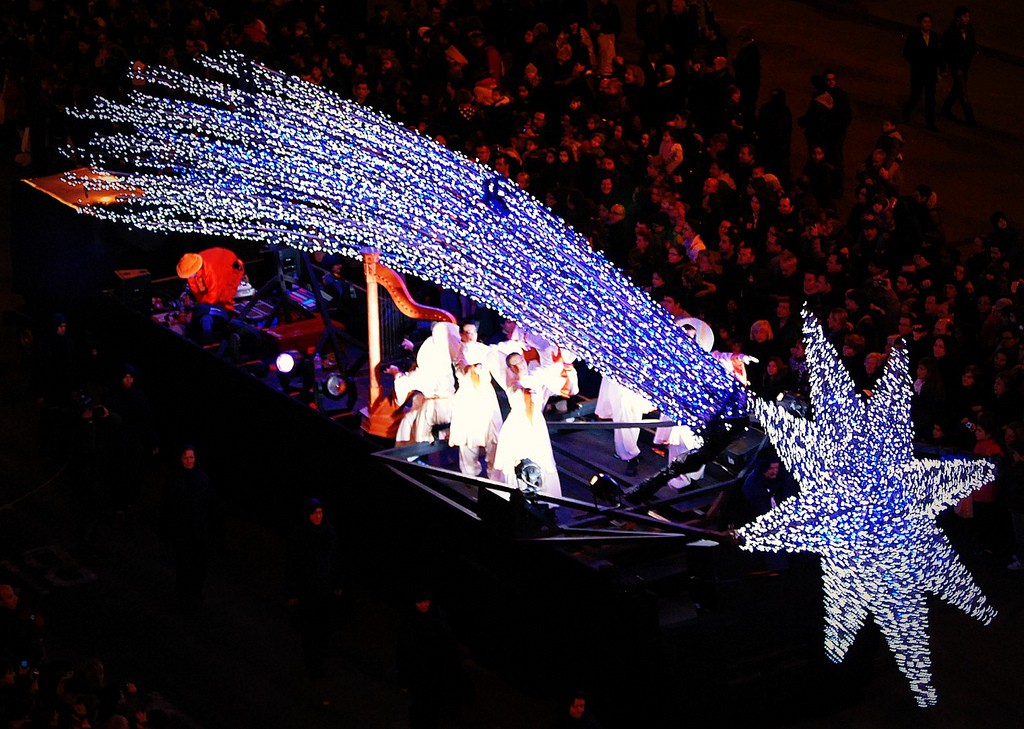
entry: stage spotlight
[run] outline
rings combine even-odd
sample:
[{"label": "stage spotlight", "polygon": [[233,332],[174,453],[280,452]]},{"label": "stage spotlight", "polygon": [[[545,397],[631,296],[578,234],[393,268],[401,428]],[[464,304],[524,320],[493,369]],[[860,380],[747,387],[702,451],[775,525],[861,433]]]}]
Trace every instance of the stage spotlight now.
[{"label": "stage spotlight", "polygon": [[519,489],[527,496],[534,496],[540,492],[543,484],[542,472],[540,468],[536,463],[529,459],[523,459],[515,466],[515,473]]},{"label": "stage spotlight", "polygon": [[323,383],[323,392],[329,399],[336,400],[342,399],[345,395],[350,385],[340,374],[331,373]]},{"label": "stage spotlight", "polygon": [[334,401],[346,400],[344,410],[351,410],[354,406],[357,395],[357,391],[356,384],[339,373],[331,373],[319,385],[320,392],[328,399]]},{"label": "stage spotlight", "polygon": [[618,480],[611,476],[603,473],[598,473],[592,477],[589,483],[590,491],[592,497],[594,501],[595,507],[607,506],[613,508],[617,508],[621,506],[624,489],[622,485]]},{"label": "stage spotlight", "polygon": [[279,353],[275,362],[278,373],[285,375],[292,374],[301,362],[302,358],[298,352],[293,350],[290,350]]},{"label": "stage spotlight", "polygon": [[319,395],[314,389],[315,379],[312,360],[293,350],[287,350],[277,355],[275,362],[276,376],[282,390],[290,394],[300,394],[303,399],[308,402],[314,402]]}]

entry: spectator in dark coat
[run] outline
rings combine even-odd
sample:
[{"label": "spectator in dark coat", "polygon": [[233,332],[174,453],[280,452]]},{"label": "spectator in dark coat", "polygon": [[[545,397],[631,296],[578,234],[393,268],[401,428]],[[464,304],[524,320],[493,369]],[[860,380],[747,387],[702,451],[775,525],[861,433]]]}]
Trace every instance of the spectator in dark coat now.
[{"label": "spectator in dark coat", "polygon": [[410,693],[410,728],[415,729],[434,729],[441,726],[444,720],[454,713],[463,698],[461,667],[457,643],[444,616],[427,591],[420,590],[414,597],[413,608],[405,615],[398,641],[398,668],[401,685]]},{"label": "spectator in dark coat", "polygon": [[550,729],[600,729],[601,724],[588,709],[588,698],[584,692],[578,691],[572,693],[571,697],[564,710],[550,723]]},{"label": "spectator in dark coat", "polygon": [[833,126],[831,119],[834,106],[833,96],[826,91],[824,79],[821,75],[816,75],[811,78],[812,90],[812,96],[806,111],[798,120],[799,126],[804,129],[809,156],[815,147],[821,147],[828,161],[833,162],[829,157],[829,150],[834,149]]},{"label": "spectator in dark coat", "polygon": [[122,510],[134,507],[138,498],[147,461],[159,452],[159,440],[154,417],[147,397],[136,381],[137,370],[131,364],[126,364],[121,368],[119,380],[106,400],[110,410],[120,418],[117,443],[118,451],[114,474],[115,482],[112,486],[113,505],[115,509]]},{"label": "spectator in dark coat", "polygon": [[792,113],[787,103],[785,91],[779,87],[770,91],[768,101],[760,107],[757,115],[756,134],[759,155],[767,172],[775,174],[784,185],[789,183],[791,175],[791,145],[793,121]]},{"label": "spectator in dark coat", "polygon": [[954,11],[954,20],[942,36],[942,47],[943,59],[953,81],[952,87],[943,104],[941,112],[944,118],[954,119],[953,106],[959,102],[965,115],[965,123],[970,126],[975,126],[976,122],[967,87],[969,69],[972,61],[977,52],[977,45],[968,7],[960,4]]},{"label": "spectator in dark coat", "polygon": [[176,592],[181,608],[190,609],[203,599],[210,551],[214,540],[216,517],[218,513],[218,499],[206,472],[197,466],[196,451],[192,445],[185,445],[180,452],[180,461],[166,485],[162,496],[161,513],[161,536],[171,551],[176,566]]},{"label": "spectator in dark coat", "polygon": [[823,74],[825,88],[833,100],[832,114],[830,116],[831,127],[832,149],[825,149],[829,160],[836,167],[840,175],[840,193],[842,185],[842,178],[845,168],[845,162],[844,147],[848,129],[852,123],[853,115],[852,105],[848,93],[839,86],[836,72],[828,68]]},{"label": "spectator in dark coat", "polygon": [[748,508],[749,521],[766,513],[786,499],[798,493],[799,488],[792,476],[781,468],[780,461],[774,454],[770,454],[759,461],[746,477],[742,487],[742,494]]},{"label": "spectator in dark coat", "polygon": [[288,605],[295,608],[302,642],[304,665],[312,678],[323,677],[326,647],[329,643],[333,616],[344,591],[339,544],[334,528],[326,518],[321,502],[315,498],[306,500],[304,521],[290,534],[286,558]]},{"label": "spectator in dark coat", "polygon": [[928,129],[935,131],[935,93],[938,75],[943,63],[939,35],[932,30],[932,18],[930,14],[922,12],[917,17],[919,29],[908,34],[903,51],[903,56],[910,66],[910,92],[903,109],[903,121],[909,122],[911,114],[923,95],[925,100],[925,116]]},{"label": "spectator in dark coat", "polygon": [[755,119],[755,112],[760,90],[761,74],[761,63],[760,50],[749,27],[742,27],[737,32],[736,39],[742,45],[733,60],[733,66],[736,83],[740,88],[742,93],[741,98],[746,118],[751,120]]}]

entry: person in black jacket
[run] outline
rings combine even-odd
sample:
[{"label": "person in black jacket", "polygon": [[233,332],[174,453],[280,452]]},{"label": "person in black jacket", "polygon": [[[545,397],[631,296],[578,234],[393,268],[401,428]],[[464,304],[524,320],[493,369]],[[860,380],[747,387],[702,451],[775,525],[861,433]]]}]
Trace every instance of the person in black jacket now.
[{"label": "person in black jacket", "polygon": [[909,122],[911,114],[924,94],[926,123],[929,130],[937,131],[935,123],[935,93],[938,76],[943,64],[940,37],[932,29],[932,18],[930,14],[923,12],[917,16],[918,30],[908,34],[903,51],[903,56],[910,66],[910,93],[903,109],[903,121]]},{"label": "person in black jacket", "polygon": [[332,620],[339,600],[344,594],[339,543],[335,530],[326,517],[321,501],[311,497],[305,503],[305,519],[291,534],[288,542],[286,566],[288,605],[295,609],[300,632],[305,667],[312,678],[323,677],[326,651],[331,633]]},{"label": "person in black jacket", "polygon": [[975,126],[976,122],[973,109],[969,99],[967,86],[969,66],[977,52],[977,45],[969,11],[966,5],[959,5],[954,12],[954,20],[942,36],[942,49],[944,61],[952,79],[952,87],[942,106],[941,113],[944,118],[954,120],[953,105],[959,102],[964,113],[966,125]]},{"label": "person in black jacket", "polygon": [[164,489],[161,506],[161,536],[171,550],[176,569],[176,593],[182,608],[189,609],[203,599],[209,557],[214,538],[217,504],[217,496],[205,471],[197,465],[195,447],[186,444],[180,451],[180,462]]},{"label": "person in black jacket", "polygon": [[136,380],[137,371],[133,365],[126,363],[120,368],[117,384],[108,395],[106,401],[112,413],[120,419],[116,432],[115,454],[116,458],[112,476],[112,502],[115,510],[121,511],[133,508],[138,500],[147,464],[151,458],[159,453],[159,437],[154,416],[148,399]]},{"label": "person in black jacket", "polygon": [[397,647],[397,665],[401,687],[409,693],[409,724],[412,729],[435,729],[456,713],[465,696],[463,692],[464,682],[458,644],[446,619],[432,598],[430,591],[420,588],[413,596],[411,609],[406,612],[401,626]]}]

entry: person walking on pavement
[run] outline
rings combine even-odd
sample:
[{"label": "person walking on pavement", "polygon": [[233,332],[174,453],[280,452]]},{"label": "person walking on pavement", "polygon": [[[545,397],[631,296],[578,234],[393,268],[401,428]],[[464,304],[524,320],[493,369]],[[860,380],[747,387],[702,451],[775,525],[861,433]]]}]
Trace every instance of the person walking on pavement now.
[{"label": "person walking on pavement", "polygon": [[903,51],[903,56],[910,66],[910,92],[902,111],[903,121],[908,122],[923,93],[925,105],[925,116],[927,128],[932,131],[937,131],[935,120],[935,98],[937,81],[943,64],[940,38],[936,32],[932,30],[932,18],[929,13],[923,12],[917,16],[918,30],[908,34]]},{"label": "person walking on pavement", "polygon": [[968,72],[973,59],[977,52],[977,44],[968,6],[960,5],[954,10],[954,20],[944,33],[941,42],[944,61],[952,80],[952,86],[942,106],[941,113],[944,119],[957,120],[953,112],[953,106],[959,102],[965,117],[965,123],[969,126],[976,126],[974,111],[968,96]]}]

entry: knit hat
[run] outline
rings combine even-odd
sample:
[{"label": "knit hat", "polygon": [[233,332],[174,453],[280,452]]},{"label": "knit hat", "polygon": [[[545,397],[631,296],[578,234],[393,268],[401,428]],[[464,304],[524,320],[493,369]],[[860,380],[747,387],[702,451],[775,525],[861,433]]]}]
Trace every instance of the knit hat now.
[{"label": "knit hat", "polygon": [[305,510],[307,514],[312,514],[318,509],[322,509],[322,503],[319,499],[315,498],[308,498],[305,503]]},{"label": "knit hat", "polygon": [[176,271],[178,277],[185,279],[189,278],[199,272],[203,265],[203,259],[199,254],[193,253],[185,253],[177,264]]}]

